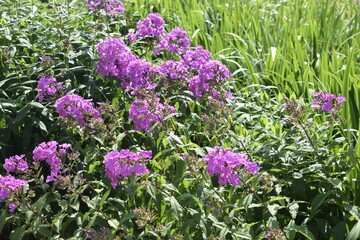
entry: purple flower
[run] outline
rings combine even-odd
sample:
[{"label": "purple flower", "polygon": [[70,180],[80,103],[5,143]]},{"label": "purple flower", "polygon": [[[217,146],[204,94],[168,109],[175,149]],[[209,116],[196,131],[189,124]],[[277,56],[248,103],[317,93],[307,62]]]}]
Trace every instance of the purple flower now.
[{"label": "purple flower", "polygon": [[117,0],[88,0],[87,3],[88,6],[90,10],[95,11],[100,11],[106,14],[119,15],[123,15],[121,14],[125,12],[125,9],[121,1]]},{"label": "purple flower", "polygon": [[342,96],[337,97],[333,94],[327,94],[322,91],[318,92],[317,91],[314,95],[314,101],[312,105],[313,106],[313,110],[320,110],[324,112],[335,112],[339,111],[341,107],[340,103],[346,101],[346,98]]},{"label": "purple flower", "polygon": [[336,97],[336,101],[339,103],[346,101],[346,98],[342,96],[338,96],[340,97]]},{"label": "purple flower", "polygon": [[120,151],[115,151],[117,150],[108,153],[104,156],[104,160],[103,162],[105,166],[106,176],[111,180],[113,188],[115,189],[118,183],[123,179],[128,178],[131,174],[135,174],[137,176],[150,173],[149,171],[143,163],[150,160],[153,157],[151,156],[152,152],[150,151],[143,151],[139,154],[132,152],[128,149],[124,149]]},{"label": "purple flower", "polygon": [[18,171],[22,172],[28,169],[28,165],[26,161],[25,155],[19,155],[21,156],[16,155],[9,158],[5,159],[5,163],[3,166],[7,172],[7,173],[14,172],[18,172]]},{"label": "purple flower", "polygon": [[196,45],[195,50],[188,50],[183,57],[183,61],[185,65],[187,65],[190,69],[195,70],[199,70],[202,65],[210,61],[211,53],[207,50],[203,49],[203,46],[197,46]]},{"label": "purple flower", "polygon": [[66,153],[67,151],[71,146],[70,144],[59,144],[55,141],[52,141],[48,142],[44,142],[40,144],[34,149],[33,154],[33,160],[35,160],[35,162],[42,161],[46,161],[46,163],[50,165],[50,175],[47,177],[46,182],[47,183],[51,181],[56,181],[57,177],[60,172],[62,163],[62,159]]},{"label": "purple flower", "polygon": [[64,86],[63,88],[62,85],[64,83],[57,83],[56,79],[54,78],[41,78],[38,82],[37,90],[39,91],[39,102],[41,102],[45,99],[46,100],[51,100],[55,94],[59,92],[64,90]]},{"label": "purple flower", "polygon": [[55,106],[56,110],[62,118],[67,120],[70,123],[76,122],[75,123],[82,127],[86,126],[91,118],[95,118],[97,120],[101,120],[99,110],[95,109],[91,100],[90,99],[86,100],[80,96],[73,94],[69,95],[66,95],[55,102]]},{"label": "purple flower", "polygon": [[176,112],[175,108],[171,106],[159,103],[160,99],[156,97],[155,99],[145,100],[137,99],[131,104],[129,116],[134,122],[135,130],[138,131],[143,131],[141,130],[148,131],[151,127],[154,122],[159,122],[163,121],[164,117],[172,113]]},{"label": "purple flower", "polygon": [[7,206],[9,207],[9,212],[13,213],[14,211],[18,206],[18,205],[11,203]]},{"label": "purple flower", "polygon": [[179,55],[188,50],[190,45],[190,41],[184,29],[176,27],[172,31],[167,34],[165,34],[161,40],[160,39],[159,43],[154,50],[154,55],[159,55],[162,50],[168,50],[169,52],[173,52]]},{"label": "purple flower", "polygon": [[28,182],[24,180],[17,179],[14,177],[10,175],[6,176],[0,176],[0,199],[4,199],[8,197],[10,193],[15,193],[20,190],[22,186],[28,184]]},{"label": "purple flower", "polygon": [[159,13],[153,13],[148,15],[147,16],[144,20],[138,22],[137,25],[137,32],[130,32],[128,36],[131,42],[136,42],[136,40],[140,37],[144,37],[150,36],[158,38],[164,31],[164,21],[162,17]]},{"label": "purple flower", "polygon": [[219,61],[209,61],[206,63],[201,65],[199,71],[199,75],[193,77],[190,81],[189,86],[189,90],[193,93],[195,97],[199,98],[205,95],[209,95],[216,100],[220,100],[222,95],[229,96],[228,94],[219,92],[220,91],[216,89],[220,89],[226,79],[227,79],[232,75],[223,63],[222,65]]},{"label": "purple flower", "polygon": [[133,61],[139,59],[130,52],[128,48],[122,40],[117,38],[108,38],[102,42],[97,45],[97,50],[99,54],[100,60],[98,66],[97,71],[104,76],[112,76],[120,80],[126,79],[127,75],[127,68],[129,64]]},{"label": "purple flower", "polygon": [[126,91],[132,90],[136,90],[140,88],[153,88],[157,85],[153,85],[148,82],[150,78],[151,68],[151,64],[145,60],[135,60],[131,62],[127,65],[126,72],[126,78],[127,79],[122,82],[122,86],[125,90]]},{"label": "purple flower", "polygon": [[17,179],[14,177],[10,175],[6,176],[0,176],[0,199],[2,200],[6,200],[9,204],[8,203],[9,211],[12,213],[16,209],[18,205],[16,199],[14,202],[14,195],[15,195],[19,194],[22,187],[24,185],[28,184],[28,182],[24,180]]},{"label": "purple flower", "polygon": [[213,148],[205,158],[208,163],[208,172],[210,176],[214,176],[215,174],[219,174],[219,178],[218,183],[222,185],[229,183],[235,186],[241,183],[240,177],[235,172],[235,170],[238,170],[241,166],[245,166],[247,171],[252,174],[256,173],[260,170],[257,164],[249,161],[247,155],[239,153],[235,153],[228,151],[230,149],[217,147]]},{"label": "purple flower", "polygon": [[160,67],[159,68],[159,73],[163,75],[165,75],[166,81],[166,82],[171,83],[175,82],[174,80],[182,82],[188,82],[189,77],[189,73],[187,68],[182,61],[168,60],[169,61],[164,61]]}]

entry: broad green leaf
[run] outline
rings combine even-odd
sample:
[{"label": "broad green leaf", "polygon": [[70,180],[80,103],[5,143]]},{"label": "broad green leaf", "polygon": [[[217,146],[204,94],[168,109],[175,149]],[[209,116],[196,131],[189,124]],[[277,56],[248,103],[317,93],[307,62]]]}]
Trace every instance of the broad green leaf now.
[{"label": "broad green leaf", "polygon": [[10,240],[19,240],[23,239],[24,233],[25,235],[25,230],[26,226],[24,225],[22,226],[17,228],[12,231],[10,235]]},{"label": "broad green leaf", "polygon": [[289,230],[294,230],[299,233],[300,233],[305,237],[310,240],[316,240],[316,239],[312,233],[304,226],[293,225],[288,227]]},{"label": "broad green leaf", "polygon": [[118,229],[118,228],[120,224],[118,220],[114,219],[110,219],[109,221],[108,219],[108,223],[112,228],[117,229]]},{"label": "broad green leaf", "polygon": [[346,238],[346,240],[358,240],[360,237],[360,221],[358,222],[357,222],[351,230]]},{"label": "broad green leaf", "polygon": [[312,217],[314,217],[317,213],[318,208],[322,205],[325,199],[330,195],[331,195],[331,192],[329,192],[325,193],[319,194],[312,200],[311,205],[311,210],[312,208],[311,213]]},{"label": "broad green leaf", "polygon": [[171,196],[167,198],[170,202],[171,206],[171,210],[174,215],[174,216],[177,220],[181,220],[180,219],[182,215],[183,210],[181,206],[177,200],[172,196]]}]

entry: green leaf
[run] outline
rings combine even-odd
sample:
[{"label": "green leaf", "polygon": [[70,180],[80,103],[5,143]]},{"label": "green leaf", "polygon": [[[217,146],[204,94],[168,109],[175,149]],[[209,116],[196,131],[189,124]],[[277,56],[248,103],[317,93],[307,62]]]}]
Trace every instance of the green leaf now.
[{"label": "green leaf", "polygon": [[346,223],[344,220],[336,225],[331,229],[331,236],[332,236],[334,240],[344,240],[346,235]]},{"label": "green leaf", "polygon": [[358,240],[360,237],[360,221],[358,222],[357,222],[348,235],[346,239],[347,240]]},{"label": "green leaf", "polygon": [[178,220],[180,219],[182,214],[183,210],[181,206],[177,200],[172,196],[168,197],[167,200],[169,200],[171,205],[171,209],[173,213],[175,218]]},{"label": "green leaf", "polygon": [[25,231],[25,226],[26,225],[22,226],[13,230],[10,235],[10,240],[21,240],[23,238]]},{"label": "green leaf", "polygon": [[331,193],[332,192],[328,192],[328,193],[319,194],[312,200],[311,205],[311,216],[314,217],[317,213],[318,208],[321,206],[324,201]]},{"label": "green leaf", "polygon": [[349,211],[350,214],[358,221],[360,221],[360,218],[359,207],[355,206],[352,206],[347,204],[343,204],[343,207],[348,211]]},{"label": "green leaf", "polygon": [[101,165],[101,162],[99,161],[95,161],[89,165],[88,173],[92,173],[95,169],[96,167]]},{"label": "green leaf", "polygon": [[299,209],[299,205],[296,203],[293,203],[289,204],[289,210],[290,214],[293,219],[296,219],[297,214]]},{"label": "green leaf", "polygon": [[300,233],[308,239],[312,240],[316,240],[316,239],[312,233],[304,226],[301,226],[293,225],[288,227],[289,230],[294,230],[299,233]]},{"label": "green leaf", "polygon": [[1,233],[4,226],[6,222],[5,219],[6,219],[6,215],[7,211],[3,209],[1,210],[0,219],[0,233]]},{"label": "green leaf", "polygon": [[103,209],[103,205],[105,202],[107,198],[111,191],[111,189],[109,189],[109,190],[105,192],[101,199],[99,207],[101,211]]},{"label": "green leaf", "polygon": [[40,210],[44,209],[42,208],[46,206],[47,198],[49,193],[46,193],[38,199],[35,204],[33,204],[35,211],[40,212],[42,211]]},{"label": "green leaf", "polygon": [[268,205],[268,209],[270,213],[274,216],[276,215],[279,209],[286,208],[283,206],[281,206],[277,204],[271,204],[273,205]]},{"label": "green leaf", "polygon": [[118,228],[120,224],[119,221],[118,221],[115,219],[110,219],[109,221],[108,219],[108,224],[115,229],[119,229]]}]

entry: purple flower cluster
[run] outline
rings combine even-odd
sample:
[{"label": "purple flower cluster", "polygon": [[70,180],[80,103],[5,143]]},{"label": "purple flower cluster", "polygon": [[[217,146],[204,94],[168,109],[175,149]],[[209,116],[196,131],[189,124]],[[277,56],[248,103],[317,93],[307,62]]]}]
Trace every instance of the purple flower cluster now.
[{"label": "purple flower cluster", "polygon": [[222,84],[232,75],[226,67],[218,61],[213,61],[210,59],[211,55],[210,51],[204,50],[202,46],[198,46],[193,50],[189,50],[182,56],[180,61],[171,60],[165,61],[159,66],[153,68],[158,74],[165,77],[165,83],[173,83],[171,84],[183,83],[177,86],[188,86],[188,90],[190,90],[196,98],[199,98],[209,96],[213,99],[222,101],[225,98],[233,99],[231,93],[221,91]]},{"label": "purple flower cluster", "polygon": [[240,170],[241,166],[245,166],[248,173],[254,174],[258,172],[259,168],[257,164],[249,161],[247,156],[245,154],[235,153],[228,151],[230,149],[217,147],[213,148],[205,158],[208,163],[208,172],[210,176],[214,176],[215,174],[219,174],[219,179],[218,183],[222,185],[229,183],[235,186],[241,183],[239,175],[234,173],[235,170]]},{"label": "purple flower cluster", "polygon": [[340,102],[341,103],[347,100],[346,99],[346,98],[342,96],[337,97],[333,94],[329,93],[330,94],[327,94],[322,91],[314,93],[314,98],[315,96],[314,102],[312,106],[314,107],[313,110],[319,110],[325,112],[331,112],[332,110],[337,111],[341,108]]},{"label": "purple flower cluster", "polygon": [[86,100],[80,96],[73,94],[69,95],[66,95],[62,97],[55,102],[55,106],[56,110],[62,118],[66,120],[71,123],[75,122],[82,127],[86,126],[91,118],[95,118],[97,120],[101,120],[99,110],[95,109],[93,104],[90,99]]},{"label": "purple flower cluster", "polygon": [[103,162],[105,166],[106,176],[111,180],[113,188],[115,189],[117,185],[121,180],[121,179],[125,179],[131,175],[131,174],[135,174],[137,176],[145,174],[149,174],[149,171],[143,163],[150,160],[152,157],[152,151],[141,151],[139,154],[132,152],[128,149],[124,149],[120,151],[115,151],[117,150],[108,153],[104,156],[104,160]]},{"label": "purple flower cluster", "polygon": [[87,3],[88,6],[90,10],[95,11],[100,11],[106,14],[117,15],[121,15],[125,12],[125,8],[120,0],[88,0]]},{"label": "purple flower cluster", "polygon": [[5,163],[3,166],[9,175],[10,172],[15,172],[15,173],[19,172],[23,172],[27,170],[29,167],[26,160],[25,155],[19,155],[21,156],[16,155],[5,159]]},{"label": "purple flower cluster", "polygon": [[131,119],[133,119],[136,131],[143,131],[141,130],[148,131],[151,127],[154,122],[159,122],[163,121],[164,117],[172,113],[175,113],[176,111],[174,107],[168,105],[164,105],[159,102],[161,100],[158,98],[149,100],[145,100],[137,99],[131,104],[130,111],[129,115]]},{"label": "purple flower cluster", "polygon": [[131,62],[130,62],[127,68],[126,69],[126,73],[127,77],[121,84],[125,91],[134,90],[134,92],[139,89],[152,89],[156,87],[156,84],[151,84],[149,81],[152,72],[150,63],[144,60],[135,60]]},{"label": "purple flower cluster", "polygon": [[151,64],[145,60],[141,60],[130,52],[125,44],[122,40],[115,38],[109,38],[104,41],[98,44],[97,49],[99,53],[100,57],[100,61],[98,64],[98,72],[105,76],[112,76],[122,81],[122,86],[125,90],[125,91],[141,89],[145,88],[150,89],[154,88],[156,85],[149,82],[151,74]]},{"label": "purple flower cluster", "polygon": [[[20,191],[22,186],[28,184],[28,182],[24,180],[17,179],[14,177],[9,175],[7,176],[0,176],[0,199],[3,200],[7,198],[11,198],[13,196],[12,195],[16,194]],[[8,204],[9,210],[10,212],[14,212],[15,208],[19,205],[15,204],[9,200],[9,206]]]},{"label": "purple flower cluster", "polygon": [[118,79],[124,79],[126,76],[126,70],[129,63],[133,61],[139,59],[131,53],[128,48],[122,40],[117,38],[108,38],[97,45],[97,50],[99,54],[100,60],[98,66],[97,71],[104,76],[112,76]]},{"label": "purple flower cluster", "polygon": [[129,38],[131,42],[136,42],[137,39],[141,37],[145,37],[150,36],[157,38],[164,33],[164,21],[162,17],[159,13],[153,13],[148,15],[147,16],[143,21],[139,21],[137,24],[137,29],[139,29],[135,32],[131,32],[128,34],[128,38]]},{"label": "purple flower cluster", "polygon": [[58,83],[55,78],[48,78],[42,77],[38,82],[37,90],[39,91],[39,102],[41,102],[45,99],[46,100],[51,100],[53,99],[55,94],[60,92],[61,91],[65,90],[64,89],[62,86],[63,83]]},{"label": "purple flower cluster", "polygon": [[202,65],[210,61],[211,59],[211,53],[207,50],[203,49],[203,46],[197,46],[196,45],[195,50],[188,50],[183,57],[183,63],[192,70],[199,70]]},{"label": "purple flower cluster", "polygon": [[56,181],[61,169],[62,162],[62,158],[66,156],[67,150],[71,148],[71,144],[59,144],[55,141],[52,141],[48,142],[44,142],[40,144],[34,149],[33,154],[33,159],[37,163],[40,161],[46,161],[46,163],[50,165],[50,175],[47,177],[46,182],[47,183],[51,181]]},{"label": "purple flower cluster", "polygon": [[165,75],[166,81],[167,82],[175,82],[172,80],[176,80],[182,82],[188,82],[189,76],[189,72],[187,67],[186,67],[182,61],[168,60],[169,61],[164,61],[160,67],[159,65],[158,71],[160,74]]},{"label": "purple flower cluster", "polygon": [[178,55],[182,55],[183,53],[184,52],[188,50],[190,45],[190,41],[184,29],[176,27],[170,32],[164,35],[157,45],[154,50],[154,55],[158,55],[160,54],[162,50],[168,50],[169,52],[173,52],[177,54]]},{"label": "purple flower cluster", "polygon": [[231,75],[226,66],[222,64],[218,61],[209,61],[199,66],[199,75],[194,76],[190,81],[189,86],[189,90],[193,93],[195,97],[199,98],[204,96],[204,94],[209,93],[214,99],[218,99],[222,94],[216,89],[220,87],[226,79],[230,77]]}]

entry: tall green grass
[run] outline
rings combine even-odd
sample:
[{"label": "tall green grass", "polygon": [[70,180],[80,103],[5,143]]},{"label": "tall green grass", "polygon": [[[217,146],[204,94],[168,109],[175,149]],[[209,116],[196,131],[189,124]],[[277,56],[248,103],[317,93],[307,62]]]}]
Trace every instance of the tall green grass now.
[{"label": "tall green grass", "polygon": [[[151,0],[136,0],[134,9],[141,19],[151,11],[160,13],[166,18],[169,30],[177,25],[183,27],[191,37],[193,45],[201,45],[215,53],[215,57],[227,63],[237,81],[237,86],[243,86],[253,84],[275,85],[282,92],[288,96],[292,95],[310,98],[314,91],[323,90],[344,96],[348,99],[342,112],[343,117],[346,128],[359,129],[360,107],[359,85],[360,81],[360,7],[352,0],[341,1],[323,0],[266,0],[262,1],[252,0]],[[360,154],[360,147],[357,147],[357,153]]]}]

